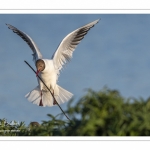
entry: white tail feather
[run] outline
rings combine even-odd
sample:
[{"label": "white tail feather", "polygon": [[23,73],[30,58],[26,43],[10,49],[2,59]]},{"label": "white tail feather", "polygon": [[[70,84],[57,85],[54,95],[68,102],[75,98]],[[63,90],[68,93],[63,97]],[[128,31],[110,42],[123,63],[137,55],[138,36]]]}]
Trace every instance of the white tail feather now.
[{"label": "white tail feather", "polygon": [[[54,90],[54,94],[55,98],[58,103],[58,104],[62,104],[62,103],[66,102],[72,98],[73,94],[59,86],[60,85],[56,85]],[[35,88],[27,94],[25,96],[28,100],[34,104],[35,104],[39,106],[41,98],[41,94],[40,87],[38,86]],[[48,91],[42,91],[42,99],[43,107],[47,106],[52,107],[50,106],[54,106],[53,103],[54,100],[50,92]]]}]

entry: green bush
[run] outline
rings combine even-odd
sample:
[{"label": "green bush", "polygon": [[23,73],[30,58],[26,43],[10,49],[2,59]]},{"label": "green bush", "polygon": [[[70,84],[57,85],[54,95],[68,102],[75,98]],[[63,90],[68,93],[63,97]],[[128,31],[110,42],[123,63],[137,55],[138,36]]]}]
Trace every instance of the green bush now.
[{"label": "green bush", "polygon": [[[29,126],[25,126],[24,122],[17,124],[10,125],[5,119],[0,119],[0,135],[3,136],[150,136],[150,99],[145,100],[141,98],[137,99],[133,98],[123,98],[117,90],[111,90],[107,88],[103,88],[101,91],[97,92],[90,89],[88,90],[86,95],[81,98],[75,106],[72,106],[73,99],[68,102],[67,110],[65,111],[71,120],[71,121],[67,120],[62,114],[55,116],[55,117],[48,113],[49,119],[50,117],[49,121],[43,121],[40,125],[36,122],[31,122]],[[59,115],[62,119],[57,119]],[[10,132],[14,130],[19,132]]]}]

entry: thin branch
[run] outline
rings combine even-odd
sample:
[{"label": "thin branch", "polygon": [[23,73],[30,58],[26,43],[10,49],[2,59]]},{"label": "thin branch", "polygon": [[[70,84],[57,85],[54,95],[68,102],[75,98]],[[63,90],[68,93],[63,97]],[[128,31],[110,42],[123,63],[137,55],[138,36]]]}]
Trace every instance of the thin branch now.
[{"label": "thin branch", "polygon": [[[44,82],[40,77],[37,73],[37,75],[38,77],[46,87],[49,91],[54,99],[56,103],[59,107],[68,120],[72,121],[69,119],[69,118],[62,109],[56,100],[53,94]],[[36,71],[30,66],[28,62],[24,61],[33,71],[36,75]]]}]

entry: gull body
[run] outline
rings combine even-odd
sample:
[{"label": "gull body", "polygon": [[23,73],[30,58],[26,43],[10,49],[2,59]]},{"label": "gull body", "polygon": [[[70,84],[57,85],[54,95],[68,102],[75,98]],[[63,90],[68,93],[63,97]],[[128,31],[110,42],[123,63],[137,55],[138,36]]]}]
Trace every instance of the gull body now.
[{"label": "gull body", "polygon": [[[57,83],[60,72],[63,67],[72,57],[72,55],[76,47],[84,37],[87,33],[99,20],[96,20],[92,22],[75,30],[67,35],[61,42],[56,50],[53,55],[51,59],[44,59],[39,49],[35,43],[30,36],[13,26],[9,24],[6,24],[8,27],[10,29],[15,33],[19,35],[24,41],[26,41],[29,46],[33,52],[33,58],[35,65],[37,69],[37,73],[45,83],[49,89],[50,89],[54,96],[56,100],[59,104],[66,102],[72,98],[73,94],[59,86]],[[38,86],[36,87],[25,96],[29,101],[36,105],[45,107],[46,106],[54,106],[56,103],[53,98],[51,94],[42,82],[37,78],[38,82]]]}]

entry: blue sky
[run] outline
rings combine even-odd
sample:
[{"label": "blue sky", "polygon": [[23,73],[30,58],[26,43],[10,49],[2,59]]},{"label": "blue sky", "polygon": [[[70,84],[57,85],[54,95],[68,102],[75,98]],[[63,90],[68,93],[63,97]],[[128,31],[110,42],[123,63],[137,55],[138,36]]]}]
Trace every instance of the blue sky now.
[{"label": "blue sky", "polygon": [[[10,24],[27,33],[37,44],[45,58],[50,58],[63,38],[69,33],[78,28],[97,19],[102,18],[88,33],[75,50],[71,62],[68,64],[60,75],[58,84],[67,90],[73,93],[75,101],[76,103],[80,97],[86,94],[85,88],[91,88],[97,91],[101,90],[105,86],[114,89],[119,90],[122,96],[126,98],[131,97],[137,98],[142,97],[145,99],[150,96],[150,38],[150,15],[142,14],[143,15],[137,14],[31,14],[33,15],[25,14],[0,14],[0,27],[1,31],[0,42],[0,71],[1,69],[0,78],[0,118],[7,118],[8,121],[14,120],[19,121],[25,121],[27,125],[32,121],[48,120],[47,114],[57,115],[62,112],[57,106],[53,107],[39,107],[27,101],[24,96],[30,91],[37,86],[37,80],[32,70],[24,63],[24,59],[28,62],[35,68],[31,57],[32,52],[27,44],[17,35],[7,28],[6,23]],[[63,104],[62,107],[65,110],[67,104]]]}]

